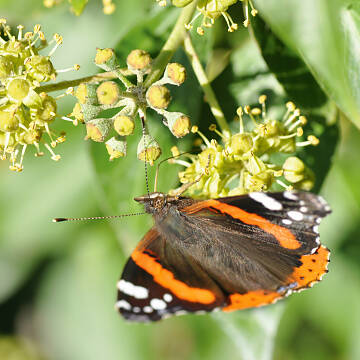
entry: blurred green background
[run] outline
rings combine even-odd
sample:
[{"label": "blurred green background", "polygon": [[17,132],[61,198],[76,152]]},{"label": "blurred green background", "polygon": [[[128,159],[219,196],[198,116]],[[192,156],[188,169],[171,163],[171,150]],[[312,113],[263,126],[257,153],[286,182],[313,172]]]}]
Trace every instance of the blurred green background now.
[{"label": "blurred green background", "polygon": [[[63,159],[59,163],[27,154],[23,173],[10,173],[7,162],[0,162],[0,359],[109,359],[290,359],[360,359],[360,245],[360,134],[356,126],[359,122],[359,48],[360,20],[359,9],[354,2],[334,0],[330,6],[324,1],[275,1],[254,1],[265,23],[253,23],[258,45],[243,28],[234,34],[228,34],[221,19],[205,37],[195,40],[202,57],[222,74],[213,82],[228,119],[233,119],[237,105],[252,104],[263,90],[269,95],[269,102],[276,107],[290,97],[304,103],[310,115],[316,114],[331,122],[337,117],[341,136],[337,145],[337,125],[321,128],[318,135],[323,137],[318,156],[313,158],[313,170],[321,169],[320,179],[325,179],[321,192],[331,205],[334,213],[324,220],[320,228],[322,242],[332,250],[329,274],[311,290],[302,292],[267,308],[224,314],[180,317],[149,325],[125,323],[115,311],[116,283],[127,257],[151,224],[150,215],[114,221],[54,224],[52,217],[108,215],[139,211],[132,198],[146,191],[143,164],[136,160],[135,150],[139,132],[134,135],[126,159],[109,163],[103,146],[82,141],[86,130],[58,120],[57,128],[67,131],[67,141],[57,148]],[[151,0],[113,1],[118,8],[112,16],[103,15],[101,1],[90,1],[80,18],[70,14],[68,2],[51,9],[44,8],[41,0],[0,0],[0,17],[5,17],[12,26],[23,23],[28,31],[39,22],[48,38],[57,31],[65,39],[53,58],[57,70],[79,63],[81,71],[60,76],[57,81],[96,73],[97,69],[92,63],[96,48],[115,47],[122,60],[132,48],[142,48],[156,55],[178,13],[177,9],[159,9]],[[173,92],[174,107],[191,115],[194,122],[205,129],[212,120],[191,70],[187,84]],[[178,143],[161,124],[159,117],[149,119],[152,132],[168,155],[171,146]],[[158,189],[166,191],[177,184],[176,169],[165,164]],[[231,50],[228,66],[222,66],[212,52],[213,47],[225,52]],[[320,105],[302,98],[323,92],[332,99]],[[75,100],[68,97],[60,101],[59,112],[64,115],[70,113]],[[283,43],[261,38],[261,27],[268,31],[269,26]],[[234,18],[242,18],[241,7],[230,10]],[[189,67],[183,54],[180,50],[175,57]],[[193,95],[190,102],[186,94],[190,87]],[[149,176],[152,185],[155,172],[151,169]],[[182,148],[190,144],[190,140],[183,140]],[[344,21],[340,30],[339,16]],[[288,69],[290,63],[296,67]]]}]

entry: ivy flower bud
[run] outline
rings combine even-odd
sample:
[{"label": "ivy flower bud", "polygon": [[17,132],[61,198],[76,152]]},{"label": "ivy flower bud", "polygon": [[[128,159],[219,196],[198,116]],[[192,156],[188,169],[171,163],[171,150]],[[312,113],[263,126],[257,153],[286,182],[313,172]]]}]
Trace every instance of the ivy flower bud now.
[{"label": "ivy flower bud", "polygon": [[111,129],[112,122],[108,119],[93,119],[95,120],[91,120],[86,123],[86,128],[87,132],[86,139],[90,139],[97,142],[103,142],[108,135]]},{"label": "ivy flower bud", "polygon": [[118,61],[114,50],[110,48],[100,49],[98,47],[94,62],[97,66],[106,71],[113,71],[119,67]]},{"label": "ivy flower bud", "polygon": [[303,180],[297,183],[296,184],[296,188],[307,191],[309,191],[314,187],[315,181],[315,174],[308,168],[306,168],[305,171],[305,176]]},{"label": "ivy flower bud", "polygon": [[110,156],[109,160],[111,161],[117,158],[123,157],[126,156],[127,149],[127,145],[126,138],[124,137],[112,137],[105,143],[107,151]]},{"label": "ivy flower bud", "polygon": [[19,118],[16,114],[20,111],[16,105],[9,105],[0,108],[0,130],[4,132],[11,132],[16,131],[19,127]]},{"label": "ivy flower bud", "polygon": [[244,180],[245,185],[246,193],[253,192],[264,191],[268,190],[271,186],[273,181],[273,177],[274,177],[272,173],[267,171],[262,172],[255,175],[251,175],[250,173],[245,173]]},{"label": "ivy flower bud", "polygon": [[222,13],[222,12],[226,12],[229,6],[230,6],[234,4],[239,0],[220,0],[222,1],[216,0],[200,0],[198,3],[198,9],[201,13],[210,18],[215,19],[223,14]]},{"label": "ivy flower bud", "polygon": [[119,89],[119,88],[116,82],[112,81],[104,81],[106,82],[102,82],[96,90],[98,100],[100,104],[105,105],[113,105],[118,102],[120,96]]},{"label": "ivy flower bud", "polygon": [[149,53],[145,51],[140,49],[135,49],[137,50],[132,50],[129,54],[127,58],[127,63],[128,67],[130,70],[141,71],[146,71],[150,66],[152,61],[151,57]]},{"label": "ivy flower bud", "polygon": [[70,116],[74,116],[76,121],[83,123],[85,122],[84,117],[84,115],[82,111],[81,105],[77,102],[74,106],[74,107]]},{"label": "ivy flower bud", "polygon": [[172,134],[178,138],[183,137],[189,133],[190,131],[191,124],[190,122],[190,118],[182,113],[178,112],[165,112],[167,113],[163,115],[166,117],[168,126]]},{"label": "ivy flower bud", "polygon": [[251,134],[247,133],[240,133],[232,136],[229,140],[226,145],[226,150],[232,155],[242,155],[246,153],[252,149],[253,145],[253,140]]},{"label": "ivy flower bud", "polygon": [[178,63],[169,63],[166,68],[164,77],[168,79],[168,83],[179,86],[179,85],[183,84],[186,79],[186,70],[184,66]]},{"label": "ivy flower bud", "polygon": [[202,170],[208,168],[212,169],[211,168],[213,167],[216,156],[216,150],[212,148],[207,148],[204,150],[199,154],[198,155],[199,160],[199,164]]},{"label": "ivy flower bud", "polygon": [[118,114],[113,117],[114,121],[114,128],[117,133],[122,136],[127,136],[133,134],[133,133],[135,126],[134,120],[131,116]]},{"label": "ivy flower bud", "polygon": [[13,70],[13,65],[9,58],[5,56],[0,55],[0,80],[3,80],[11,76],[11,74]]},{"label": "ivy flower bud", "polygon": [[177,7],[184,7],[190,3],[194,1],[195,0],[172,0],[172,4]]},{"label": "ivy flower bud", "polygon": [[30,89],[30,84],[27,80],[19,78],[16,78],[9,81],[6,88],[9,99],[15,102],[20,103],[28,96]]},{"label": "ivy flower bud", "polygon": [[148,134],[144,134],[146,135],[143,135],[138,145],[137,150],[137,156],[139,160],[145,161],[145,157],[146,157],[146,161],[150,163],[150,165],[153,165],[154,161],[160,157],[161,153],[161,149],[159,145],[155,139],[150,135]]},{"label": "ivy flower bud", "polygon": [[88,104],[79,104],[83,115],[84,121],[86,123],[91,120],[95,119],[102,110],[103,109],[99,106]]},{"label": "ivy flower bud", "polygon": [[39,82],[45,82],[56,79],[56,72],[50,59],[48,56],[32,55],[31,57],[27,58],[24,62],[27,73],[30,77]]},{"label": "ivy flower bud", "polygon": [[75,96],[78,100],[80,104],[86,104],[97,105],[98,103],[97,95],[96,91],[98,86],[97,84],[83,83],[81,83],[77,88],[75,92]]},{"label": "ivy flower bud", "polygon": [[250,157],[249,161],[245,165],[248,170],[250,174],[255,175],[266,171],[267,169],[267,168],[263,161],[258,157],[254,155]]},{"label": "ivy flower bud", "polygon": [[282,167],[284,171],[284,175],[285,179],[291,183],[296,183],[304,179],[304,175],[305,167],[304,163],[297,157],[291,156],[293,157],[288,157],[285,161]]},{"label": "ivy flower bud", "polygon": [[36,109],[30,109],[36,111],[31,111],[31,112],[36,118],[38,120],[45,122],[50,122],[54,120],[56,116],[57,108],[57,104],[55,99],[44,92],[40,93],[40,97],[42,100],[42,105],[40,108]]},{"label": "ivy flower bud", "polygon": [[28,131],[23,133],[23,135],[21,139],[20,138],[20,142],[22,142],[28,145],[34,144],[35,142],[37,143],[41,140],[42,134],[43,133],[39,130],[35,129],[31,129]]},{"label": "ivy flower bud", "polygon": [[165,86],[161,85],[153,85],[147,90],[146,97],[148,103],[150,107],[157,109],[166,109],[171,101],[171,97],[170,92]]}]

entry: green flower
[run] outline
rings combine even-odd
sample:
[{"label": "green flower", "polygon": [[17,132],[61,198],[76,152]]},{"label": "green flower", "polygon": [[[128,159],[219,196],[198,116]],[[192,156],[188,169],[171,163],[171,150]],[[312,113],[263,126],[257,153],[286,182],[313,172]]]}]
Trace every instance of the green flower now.
[{"label": "green flower", "polygon": [[[76,124],[80,121],[86,124],[87,138],[97,142],[104,142],[111,160],[126,156],[125,145],[127,136],[133,135],[136,123],[140,117],[144,135],[138,142],[138,159],[149,162],[151,166],[161,153],[161,149],[159,145],[150,133],[146,113],[149,108],[160,115],[163,122],[175,137],[179,138],[189,134],[191,125],[188,115],[178,112],[170,112],[166,110],[171,101],[170,90],[164,85],[172,85],[179,86],[186,80],[186,70],[181,64],[175,63],[168,64],[161,79],[150,85],[145,87],[145,78],[151,70],[152,62],[150,54],[143,50],[138,49],[131,51],[126,60],[127,64],[126,70],[120,68],[114,49],[98,49],[95,58],[95,65],[106,71],[110,71],[117,76],[122,85],[114,81],[106,81],[99,83],[81,83],[74,93],[78,101],[75,105],[71,114],[75,119],[68,119]],[[120,109],[114,116],[107,118],[98,118],[99,114],[108,109]],[[126,77],[136,75],[136,85]]]},{"label": "green flower", "polygon": [[[57,74],[68,70],[56,70],[51,61],[51,57],[62,42],[62,37],[56,33],[53,40],[55,44],[46,56],[39,53],[49,45],[48,44],[39,24],[35,26],[33,32],[23,33],[24,26],[19,24],[17,36],[13,35],[5,19],[0,19],[0,26],[6,38],[0,37],[0,83],[2,90],[0,94],[0,156],[2,160],[8,160],[10,164],[10,170],[22,172],[25,153],[29,146],[34,146],[37,156],[44,155],[39,146],[44,145],[53,160],[58,161],[61,156],[55,154],[52,148],[65,141],[64,132],[57,136],[51,129],[50,126],[57,116],[57,100],[46,93],[38,90],[42,83],[55,80]],[[75,65],[72,69],[78,69],[79,65]]]},{"label": "green flower", "polygon": [[[301,125],[306,124],[306,118],[300,114],[300,110],[296,108],[294,104],[290,102],[286,104],[286,111],[282,120],[268,117],[265,106],[266,96],[260,96],[259,101],[260,106],[252,109],[248,106],[237,109],[240,125],[240,132],[225,135],[218,131],[215,125],[211,125],[209,129],[217,133],[221,139],[221,144],[214,139],[209,140],[196,127],[192,127],[192,132],[197,133],[203,141],[201,153],[194,155],[184,155],[189,160],[181,160],[177,158],[180,152],[176,147],[172,149],[175,158],[170,161],[186,167],[184,171],[179,172],[179,179],[182,184],[189,184],[187,195],[200,198],[214,198],[232,195],[239,195],[257,191],[274,190],[276,185],[289,189],[295,188],[306,190],[310,190],[314,184],[314,174],[298,157],[293,156],[299,147],[318,144],[319,140],[311,134],[305,142],[297,140],[304,134]],[[251,119],[252,127],[249,123],[245,128],[243,118],[244,112]],[[178,189],[172,190],[175,194]]]}]

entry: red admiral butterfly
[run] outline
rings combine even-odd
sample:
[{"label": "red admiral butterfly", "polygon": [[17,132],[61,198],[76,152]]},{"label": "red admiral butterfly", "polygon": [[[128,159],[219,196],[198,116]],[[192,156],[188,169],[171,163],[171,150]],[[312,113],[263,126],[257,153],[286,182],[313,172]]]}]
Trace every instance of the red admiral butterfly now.
[{"label": "red admiral butterfly", "polygon": [[330,252],[326,247],[320,244],[318,228],[322,218],[331,212],[330,208],[321,197],[311,193],[286,191],[277,193],[251,193],[247,195],[200,201],[182,197],[175,197],[156,192],[134,199],[145,205],[146,212],[152,214],[156,224],[145,236],[136,248],[127,262],[118,285],[118,299],[116,306],[126,320],[142,322],[159,320],[169,316],[187,313],[202,313],[220,309],[226,311],[256,307],[272,303],[294,292],[310,287],[326,273]]}]

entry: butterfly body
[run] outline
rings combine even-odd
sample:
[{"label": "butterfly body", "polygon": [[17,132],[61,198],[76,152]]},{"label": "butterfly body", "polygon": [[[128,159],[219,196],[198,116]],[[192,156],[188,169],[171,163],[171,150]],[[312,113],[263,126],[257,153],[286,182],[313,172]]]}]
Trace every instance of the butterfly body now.
[{"label": "butterfly body", "polygon": [[260,193],[201,201],[182,197],[178,198],[160,193],[152,193],[135,199],[145,205],[146,212],[152,214],[155,222],[154,227],[148,232],[132,254],[126,265],[121,279],[118,284],[118,301],[116,305],[122,315],[127,319],[133,321],[155,321],[171,315],[189,312],[206,312],[220,309],[227,311],[265,305],[285,296],[292,291],[302,289],[321,279],[322,275],[327,272],[328,250],[320,244],[317,226],[322,218],[331,211],[323,199],[313,194],[303,192],[293,193],[285,193],[268,194]]}]

